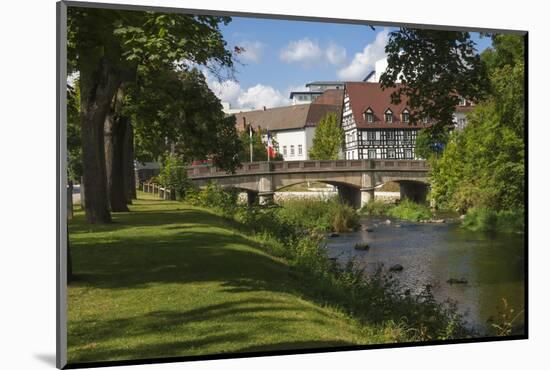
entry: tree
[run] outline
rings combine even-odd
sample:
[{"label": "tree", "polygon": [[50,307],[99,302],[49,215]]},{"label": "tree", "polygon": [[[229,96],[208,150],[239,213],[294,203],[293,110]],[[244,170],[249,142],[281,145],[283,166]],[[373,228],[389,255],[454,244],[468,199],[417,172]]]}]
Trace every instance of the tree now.
[{"label": "tree", "polygon": [[[253,161],[267,161],[267,150],[266,143],[262,139],[263,135],[267,134],[266,130],[253,130],[251,138],[248,129],[240,133],[239,137],[240,143],[240,148],[238,157],[241,162],[250,162],[250,143],[252,142]],[[271,160],[278,161],[283,160],[283,156],[277,151],[275,158],[271,158]],[[273,147],[277,147],[278,145],[275,139],[272,139]]]},{"label": "tree", "polygon": [[138,83],[133,85],[127,95],[125,114],[131,117],[135,134],[136,158],[141,161],[162,160],[169,153],[178,153],[186,162],[209,158],[213,160],[215,165],[227,171],[234,171],[240,163],[237,154],[240,149],[240,143],[236,129],[234,116],[225,117],[220,101],[208,87],[204,75],[196,69],[186,71],[163,70],[151,71],[141,76]]},{"label": "tree", "polygon": [[69,181],[76,182],[80,182],[82,174],[82,158],[81,135],[79,115],[80,107],[80,92],[78,80],[75,80],[72,85],[67,85],[67,147],[68,177]]},{"label": "tree", "polygon": [[338,159],[338,156],[344,142],[344,133],[342,128],[339,123],[337,116],[333,113],[329,113],[323,117],[317,126],[313,140],[313,144],[309,152],[309,156],[311,159],[324,160],[334,160]]},{"label": "tree", "polygon": [[231,20],[226,17],[194,16],[189,15],[68,7],[68,46],[69,68],[78,70],[80,77],[81,109],[80,113],[82,140],[83,175],[86,201],[85,205],[87,220],[92,223],[110,221],[104,146],[104,124],[116,93],[122,83],[135,81],[139,72],[160,67],[167,68],[177,66],[185,70],[192,63],[214,66],[232,66],[232,54],[225,49],[226,44],[219,30],[219,23],[227,23]]},{"label": "tree", "polygon": [[426,138],[433,141],[428,144],[445,144],[436,140],[446,140],[452,121],[454,111],[459,102],[459,97],[476,102],[481,100],[487,94],[488,82],[485,66],[475,48],[475,43],[468,32],[428,30],[403,27],[396,31],[391,32],[385,50],[388,55],[388,66],[380,80],[383,87],[398,87],[392,95],[392,103],[400,103],[404,97],[411,110],[410,121],[412,125],[426,117],[436,123],[426,129]]},{"label": "tree", "polygon": [[453,132],[440,159],[432,159],[431,164],[433,169],[431,174],[432,196],[440,206],[458,209],[462,213],[473,207],[480,207],[498,211],[523,211],[524,203],[525,172],[524,163],[525,156],[524,129],[525,124],[523,39],[519,36],[509,35],[494,35],[493,40],[493,48],[483,53],[482,58],[488,69],[490,76],[490,94],[486,100],[477,105],[468,118],[468,124],[464,130]]}]

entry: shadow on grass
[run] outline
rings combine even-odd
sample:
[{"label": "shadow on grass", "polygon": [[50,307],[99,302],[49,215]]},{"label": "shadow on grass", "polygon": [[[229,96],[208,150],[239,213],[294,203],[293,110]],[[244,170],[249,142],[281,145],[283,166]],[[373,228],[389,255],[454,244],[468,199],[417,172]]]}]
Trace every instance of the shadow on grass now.
[{"label": "shadow on grass", "polygon": [[[191,294],[182,285],[205,282],[220,282],[220,294],[230,294],[227,302],[187,310],[176,307],[144,313],[141,309],[122,318],[109,318],[108,312],[97,311],[90,317],[72,319],[69,325],[69,344],[71,363],[123,359],[137,359],[228,352],[247,352],[283,349],[315,348],[355,344],[342,341],[316,340],[293,341],[289,339],[298,332],[301,325],[313,324],[322,327],[333,318],[327,311],[312,305],[297,305],[275,299],[270,292],[285,293],[305,297],[309,296],[306,285],[288,265],[260,251],[260,245],[227,227],[234,223],[208,212],[193,209],[156,211],[141,210],[137,212],[122,213],[115,216],[115,223],[107,225],[86,225],[81,216],[72,222],[70,231],[73,268],[76,278],[71,287],[86,287],[121,291],[121,295],[128,294],[128,290],[144,288],[154,284],[182,284],[181,294]],[[242,299],[241,293],[266,291],[266,298],[254,298]],[[265,343],[263,335],[276,331],[278,340],[274,343]]]},{"label": "shadow on grass", "polygon": [[[322,340],[284,341],[285,337],[296,336],[296,327],[309,323],[321,325],[330,317],[323,311],[313,306],[299,306],[275,299],[252,298],[243,300],[222,303],[185,311],[156,311],[130,318],[101,320],[81,320],[73,323],[73,329],[69,336],[69,348],[87,348],[72,356],[71,363],[78,362],[102,361],[106,360],[198,355],[227,352],[248,352],[274,350],[312,348],[352,345],[357,343],[338,340]],[[111,344],[105,342],[121,338],[142,338],[135,346]],[[281,323],[281,315],[283,311],[287,313],[299,312],[306,316],[319,318],[306,320],[296,317],[287,317]],[[265,343],[267,332],[276,332],[281,339],[274,343]],[[211,325],[217,327],[216,331],[211,330]],[[97,344],[90,348],[90,341]],[[259,342],[264,344],[250,345]]]}]

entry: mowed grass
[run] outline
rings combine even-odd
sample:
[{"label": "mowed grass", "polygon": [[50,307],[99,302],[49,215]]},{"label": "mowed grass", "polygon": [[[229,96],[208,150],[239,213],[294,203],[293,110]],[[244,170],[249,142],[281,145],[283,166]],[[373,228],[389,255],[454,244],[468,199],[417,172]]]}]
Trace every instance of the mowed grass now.
[{"label": "mowed grass", "polygon": [[171,201],[163,201],[141,193],[129,212],[113,214],[113,225],[87,225],[82,212],[77,212],[69,227],[70,242],[75,280],[68,288],[68,355],[70,363],[238,352],[326,347],[387,341],[388,337],[375,330],[362,328],[354,320],[335,309],[324,307],[309,300],[297,274],[286,263],[263,252],[252,238],[238,231],[233,223],[206,210]]}]

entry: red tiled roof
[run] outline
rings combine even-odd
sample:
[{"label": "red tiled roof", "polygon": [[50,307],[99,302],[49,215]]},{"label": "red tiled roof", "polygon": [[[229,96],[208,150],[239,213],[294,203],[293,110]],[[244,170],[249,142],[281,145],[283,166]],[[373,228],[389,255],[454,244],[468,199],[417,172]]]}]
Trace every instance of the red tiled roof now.
[{"label": "red tiled roof", "polygon": [[[413,113],[407,104],[407,98],[403,96],[400,104],[391,104],[391,94],[399,87],[382,89],[379,83],[363,82],[347,82],[345,89],[349,96],[350,100],[350,104],[357,127],[362,128],[406,128],[415,127],[414,125],[402,121],[401,113],[406,109]],[[369,107],[373,113],[373,122],[367,122],[363,114]],[[391,110],[393,114],[392,123],[386,122],[384,115],[387,109]],[[421,127],[428,126],[418,121],[416,127]]]},{"label": "red tiled roof", "polygon": [[246,130],[247,125],[251,124],[254,130],[260,127],[264,129],[268,128],[273,131],[292,129],[297,129],[307,127],[316,126],[325,115],[332,112],[340,119],[343,99],[343,90],[330,89],[326,91],[311,104],[303,104],[272,108],[264,110],[259,110],[236,113],[236,126],[238,131]]}]

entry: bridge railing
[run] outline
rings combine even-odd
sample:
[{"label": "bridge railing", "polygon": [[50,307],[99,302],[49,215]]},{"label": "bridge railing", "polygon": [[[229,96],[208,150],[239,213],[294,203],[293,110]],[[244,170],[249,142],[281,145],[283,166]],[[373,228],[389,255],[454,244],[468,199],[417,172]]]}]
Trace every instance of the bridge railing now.
[{"label": "bridge railing", "polygon": [[395,170],[400,171],[425,171],[429,168],[426,160],[402,160],[384,159],[370,160],[323,160],[289,161],[257,162],[251,162],[243,163],[241,167],[236,170],[234,174],[228,173],[224,170],[210,165],[202,165],[192,166],[187,168],[187,174],[189,178],[216,177],[229,176],[243,174],[285,173],[294,172],[343,171]]}]

